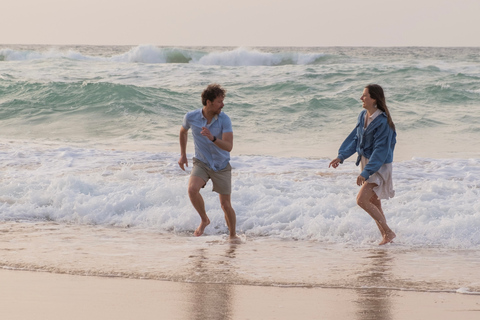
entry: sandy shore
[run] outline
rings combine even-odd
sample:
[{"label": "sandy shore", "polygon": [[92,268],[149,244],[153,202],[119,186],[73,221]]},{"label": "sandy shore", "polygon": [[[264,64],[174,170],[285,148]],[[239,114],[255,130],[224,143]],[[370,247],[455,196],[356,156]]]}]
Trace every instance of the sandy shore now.
[{"label": "sandy shore", "polygon": [[480,285],[478,281],[478,265],[480,254],[474,250],[415,249],[396,244],[380,248],[376,246],[361,248],[302,241],[287,241],[267,238],[249,239],[239,245],[231,245],[221,236],[196,237],[160,234],[143,230],[43,223],[3,222],[0,226],[0,315],[7,320],[60,320],[185,319],[268,319],[378,320],[413,319],[480,319]]},{"label": "sandy shore", "polygon": [[356,289],[288,288],[218,284],[203,284],[170,282],[162,281],[64,275],[41,272],[0,270],[0,297],[2,318],[12,320],[47,319],[51,320],[100,319],[140,319],[144,320],[153,319],[332,319],[340,320],[347,319],[437,319],[458,319],[467,320],[480,318],[480,296],[445,293],[410,292],[376,289]]}]

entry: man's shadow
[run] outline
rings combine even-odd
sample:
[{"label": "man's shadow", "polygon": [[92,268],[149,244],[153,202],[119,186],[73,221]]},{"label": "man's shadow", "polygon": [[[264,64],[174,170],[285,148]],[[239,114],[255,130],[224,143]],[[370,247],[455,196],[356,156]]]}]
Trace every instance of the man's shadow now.
[{"label": "man's shadow", "polygon": [[234,291],[233,284],[237,278],[233,261],[236,256],[235,252],[238,248],[238,244],[227,244],[227,248],[224,255],[220,255],[220,259],[215,259],[209,258],[208,248],[200,248],[194,257],[192,273],[196,274],[194,278],[196,282],[192,284],[193,288],[189,297],[189,312],[192,319],[201,320],[208,319],[217,320],[233,319],[232,309]]}]

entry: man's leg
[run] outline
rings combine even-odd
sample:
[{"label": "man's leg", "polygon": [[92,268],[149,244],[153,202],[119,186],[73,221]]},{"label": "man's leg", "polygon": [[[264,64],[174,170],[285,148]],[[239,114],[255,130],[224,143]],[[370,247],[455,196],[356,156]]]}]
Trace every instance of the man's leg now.
[{"label": "man's leg", "polygon": [[236,215],[234,210],[231,204],[231,195],[229,194],[219,194],[220,203],[225,215],[225,218],[230,235],[230,240],[239,240],[239,239],[236,235]]},{"label": "man's leg", "polygon": [[205,228],[211,223],[206,213],[203,198],[200,193],[200,189],[207,183],[201,178],[196,176],[190,176],[188,188],[188,194],[192,204],[200,216],[202,221],[194,233],[195,236],[201,236],[204,232]]}]

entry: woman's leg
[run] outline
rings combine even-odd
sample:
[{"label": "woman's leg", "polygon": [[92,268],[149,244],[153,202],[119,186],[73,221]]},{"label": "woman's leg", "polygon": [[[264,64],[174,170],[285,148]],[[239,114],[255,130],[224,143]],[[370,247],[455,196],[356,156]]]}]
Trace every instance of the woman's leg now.
[{"label": "woman's leg", "polygon": [[386,222],[385,216],[381,207],[381,203],[373,190],[373,188],[377,186],[376,184],[368,183],[364,183],[361,188],[359,193],[357,196],[357,204],[369,214],[375,221],[382,235],[383,239],[379,244],[382,245],[391,242],[395,238],[395,234],[389,227]]},{"label": "woman's leg", "polygon": [[[371,203],[378,208],[379,211],[383,217],[383,218],[386,222],[386,219],[381,206],[381,201],[375,193],[374,193],[370,200]],[[386,233],[378,222],[375,220],[376,223],[382,235],[382,237],[385,236]]]}]

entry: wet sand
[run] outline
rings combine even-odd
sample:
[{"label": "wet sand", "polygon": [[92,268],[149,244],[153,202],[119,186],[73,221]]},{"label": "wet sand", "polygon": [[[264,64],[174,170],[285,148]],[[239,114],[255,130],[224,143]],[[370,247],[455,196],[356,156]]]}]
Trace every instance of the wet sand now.
[{"label": "wet sand", "polygon": [[458,250],[434,248],[409,248],[398,243],[380,247],[375,244],[359,247],[304,241],[288,241],[271,238],[248,238],[238,245],[229,244],[225,236],[167,235],[152,231],[94,226],[68,225],[50,222],[2,222],[0,226],[0,295],[1,313],[4,319],[63,319],[102,319],[314,319],[386,319],[480,319],[480,284],[477,279],[480,253],[474,250]]},{"label": "wet sand", "polygon": [[356,289],[295,288],[170,282],[166,281],[63,275],[41,272],[0,270],[0,299],[2,306],[2,318],[13,320],[46,319],[52,320],[77,319],[88,320],[173,319],[332,319],[338,320],[367,319],[391,320],[398,319],[451,319],[474,320],[480,317],[480,296],[443,293],[410,292],[378,289]]},{"label": "wet sand", "polygon": [[162,234],[157,232],[132,228],[108,228],[100,226],[68,225],[50,222],[2,222],[0,226],[0,267],[18,270],[40,271],[61,274],[160,280],[189,283],[224,283],[255,286],[290,286],[351,289],[366,288],[381,288],[422,292],[426,291],[454,293],[463,288],[472,293],[479,293],[478,266],[480,262],[480,251],[434,248],[414,248],[401,244],[401,237],[393,244],[378,246],[375,241],[370,245],[352,247],[344,244],[329,244],[312,241],[296,241],[271,238],[243,238],[243,243],[236,245],[229,244],[225,235],[208,235],[197,237],[189,235]]}]

